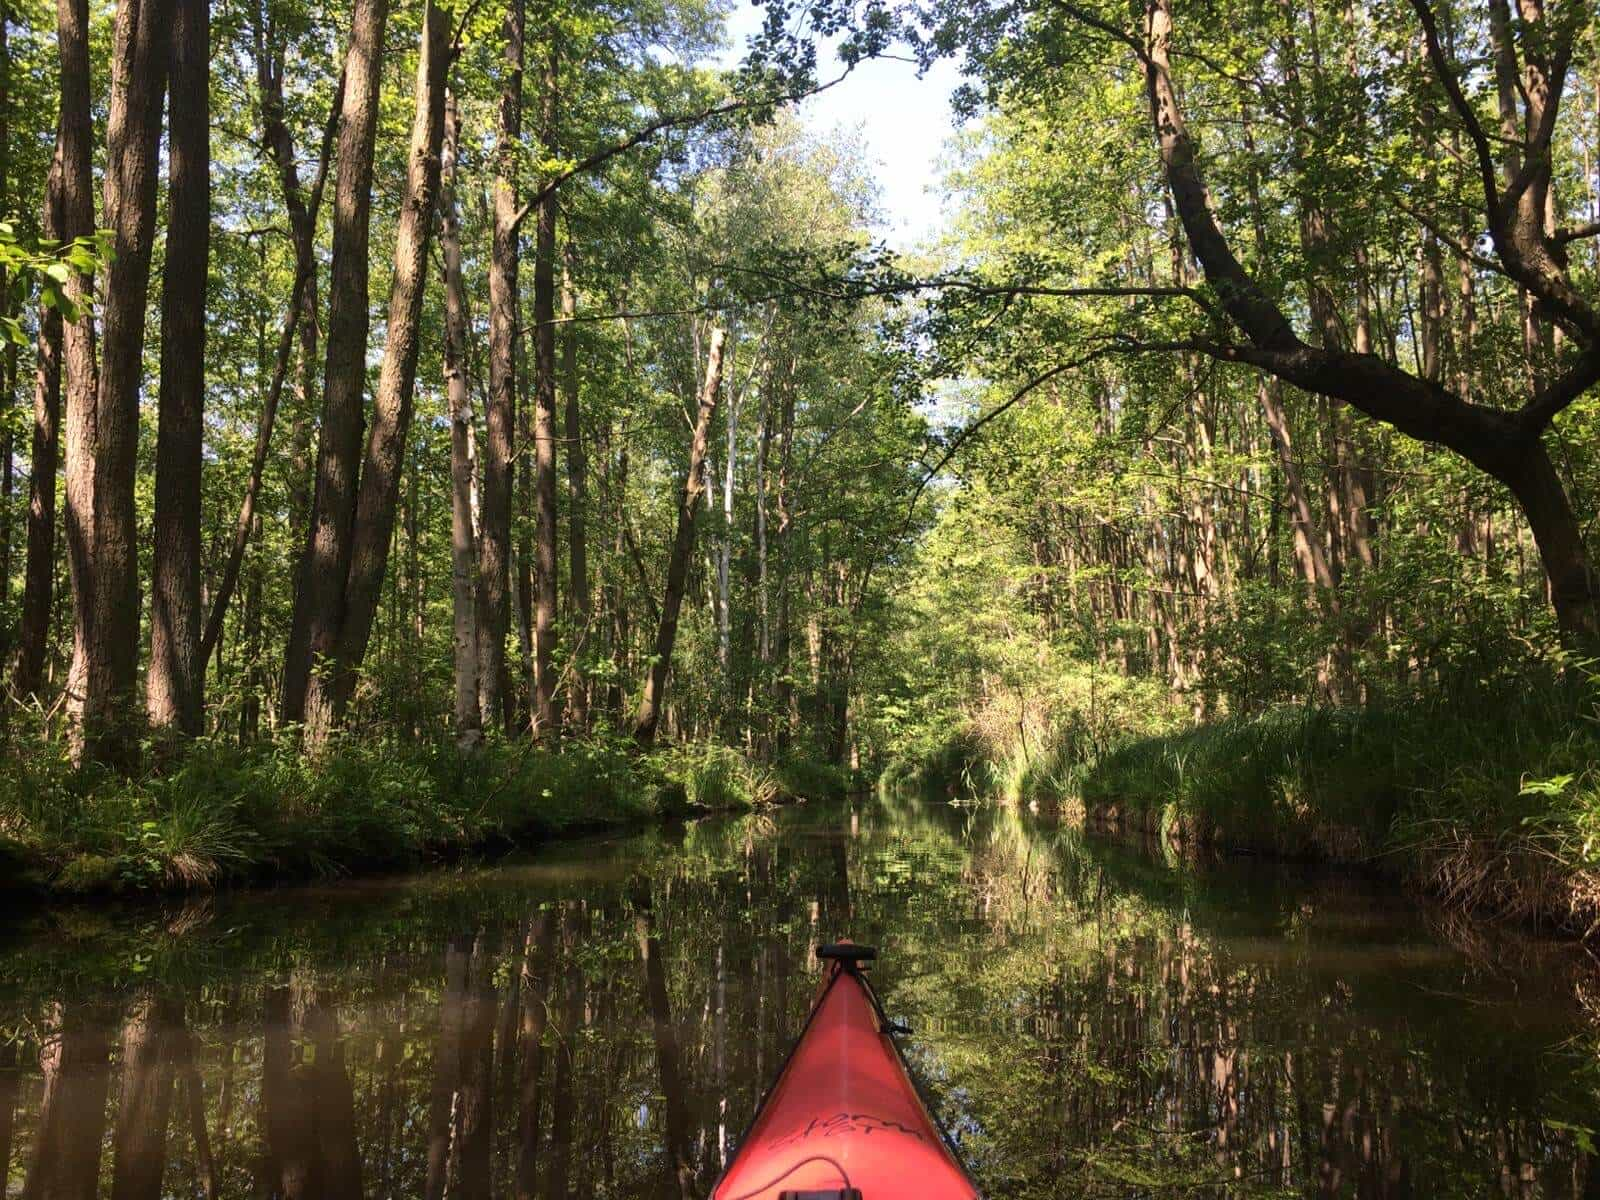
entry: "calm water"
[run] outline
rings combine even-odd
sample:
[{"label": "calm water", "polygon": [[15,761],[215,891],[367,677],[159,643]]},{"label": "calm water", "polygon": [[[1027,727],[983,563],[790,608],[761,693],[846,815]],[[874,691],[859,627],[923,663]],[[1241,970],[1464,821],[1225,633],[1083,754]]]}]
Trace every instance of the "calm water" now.
[{"label": "calm water", "polygon": [[800,1023],[815,978],[810,947],[842,933],[884,948],[877,980],[889,1011],[915,1029],[907,1048],[988,1196],[1597,1196],[1600,1170],[1589,1166],[1600,1042],[1579,1005],[1585,970],[1571,948],[1449,931],[1403,896],[1342,877],[1285,872],[1250,863],[1187,866],[997,811],[862,800],[853,808],[816,808],[559,847],[495,867],[230,897],[192,908],[75,909],[15,918],[0,953],[0,1138],[11,1195],[50,1197],[676,1197],[706,1194]]}]

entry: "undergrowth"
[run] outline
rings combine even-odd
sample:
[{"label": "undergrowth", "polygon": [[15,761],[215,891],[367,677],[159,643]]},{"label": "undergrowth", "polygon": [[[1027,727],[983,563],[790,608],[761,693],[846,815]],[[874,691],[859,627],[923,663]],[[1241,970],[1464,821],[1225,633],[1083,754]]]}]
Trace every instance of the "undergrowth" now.
[{"label": "undergrowth", "polygon": [[1125,736],[1098,747],[1070,725],[1060,726],[1023,753],[1016,739],[996,745],[966,727],[933,753],[894,766],[885,784],[951,791],[959,778],[1004,802],[1076,809],[1142,832],[1285,856],[1365,864],[1411,880],[1456,905],[1594,933],[1600,920],[1600,684],[1579,670],[1432,691],[1376,695],[1363,707],[1285,705],[1151,736]]},{"label": "undergrowth", "polygon": [[831,778],[830,769],[798,764],[763,765],[726,746],[673,746],[641,758],[622,739],[565,742],[557,753],[530,743],[489,742],[466,754],[450,742],[372,742],[350,739],[313,762],[286,742],[246,746],[198,740],[169,768],[132,779],[106,772],[74,770],[59,745],[14,758],[0,777],[0,871],[10,883],[61,892],[204,888],[230,882],[329,875],[408,866],[458,851],[527,842],[585,830],[622,826],[659,816],[746,809],[823,791],[791,782],[802,777]]}]

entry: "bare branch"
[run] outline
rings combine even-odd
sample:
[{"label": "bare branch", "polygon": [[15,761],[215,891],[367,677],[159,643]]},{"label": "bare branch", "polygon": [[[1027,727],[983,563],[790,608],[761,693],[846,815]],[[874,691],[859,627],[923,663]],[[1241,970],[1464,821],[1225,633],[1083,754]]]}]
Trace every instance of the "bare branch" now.
[{"label": "bare branch", "polygon": [[1554,233],[1552,240],[1558,244],[1563,244],[1596,236],[1600,236],[1600,221],[1594,221],[1581,226],[1561,228]]}]

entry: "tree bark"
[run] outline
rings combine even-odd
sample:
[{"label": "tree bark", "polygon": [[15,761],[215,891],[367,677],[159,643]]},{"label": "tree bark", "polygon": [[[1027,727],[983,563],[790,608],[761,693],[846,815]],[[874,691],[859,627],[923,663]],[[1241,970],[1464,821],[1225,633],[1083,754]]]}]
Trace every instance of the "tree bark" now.
[{"label": "tree bark", "polygon": [[669,564],[653,658],[649,666],[635,724],[634,737],[640,745],[648,747],[654,742],[667,682],[690,560],[694,552],[696,515],[705,490],[704,466],[711,423],[720,396],[725,331],[718,326],[711,331],[703,385],[700,393],[689,458]]},{"label": "tree bark", "polygon": [[355,511],[348,577],[344,589],[344,613],[338,636],[335,674],[313,673],[307,692],[306,724],[310,745],[318,747],[341,721],[365,655],[382,588],[395,520],[400,477],[412,413],[429,245],[437,214],[447,77],[450,57],[449,25],[442,11],[429,0],[425,4],[406,186],[399,219],[384,350]]},{"label": "tree bark", "polygon": [[140,721],[135,706],[138,662],[139,584],[135,480],[149,276],[155,224],[162,108],[170,56],[171,7],[167,0],[119,0],[114,30],[112,91],[107,124],[107,154],[103,185],[104,225],[112,231],[113,254],[105,286],[102,359],[96,403],[93,490],[92,583],[87,592],[88,618],[82,682],[82,704],[74,730],[74,753],[81,760],[127,767],[137,758]]},{"label": "tree bark", "polygon": [[[725,687],[731,685],[731,605],[730,580],[733,534],[737,449],[737,429],[741,397],[737,387],[731,387],[727,408],[721,513],[722,519],[716,562],[718,665],[722,673]],[[730,366],[730,379],[737,380],[737,370]],[[734,356],[730,354],[730,364]]]},{"label": "tree bark", "polygon": [[[14,682],[19,698],[37,698],[42,686],[54,597],[56,506],[62,376],[63,323],[60,311],[41,303],[37,338],[24,592]],[[43,237],[62,241],[64,228],[62,138],[58,125],[56,148],[47,179],[41,226]]]},{"label": "tree bark", "polygon": [[349,566],[362,431],[368,330],[368,265],[374,147],[388,0],[355,0],[350,45],[346,58],[337,151],[338,173],[334,204],[328,326],[316,484],[305,553],[301,562],[285,662],[282,705],[284,722],[304,723],[313,666],[329,665],[337,650]]},{"label": "tree bark", "polygon": [[512,490],[516,415],[519,240],[516,225],[519,142],[521,137],[525,16],[523,0],[508,0],[504,27],[503,78],[499,105],[489,277],[489,379],[482,472],[482,529],[478,549],[478,676],[481,722],[487,728],[511,710],[502,699],[507,680],[505,644],[507,634]]},{"label": "tree bark", "polygon": [[[556,680],[553,661],[557,605],[556,410],[557,390],[554,315],[555,292],[554,267],[558,198],[553,188],[540,201],[537,211],[533,299],[535,334],[534,490],[536,513],[534,579],[535,584],[533,729],[536,737],[553,741],[560,737],[560,712],[555,702]],[[559,93],[559,53],[553,35],[545,59],[542,87],[541,138],[546,154],[553,157],[559,151],[556,133]]]},{"label": "tree bark", "polygon": [[795,366],[791,360],[787,377],[781,384],[779,416],[779,470],[775,488],[776,524],[773,549],[778,559],[777,607],[772,656],[774,706],[778,723],[773,746],[780,754],[788,749],[794,720],[794,689],[790,671],[792,624],[790,588],[791,562],[790,543],[793,526],[792,466],[795,407],[793,370]]},{"label": "tree bark", "polygon": [[[592,603],[588,574],[586,513],[587,499],[587,459],[581,419],[581,398],[577,359],[577,326],[571,322],[576,312],[577,297],[572,277],[573,252],[569,243],[565,248],[560,305],[565,322],[563,330],[561,380],[564,397],[564,431],[569,493],[568,516],[569,559],[569,584],[576,639],[575,653],[581,664],[583,650],[592,633]],[[571,724],[581,732],[589,726],[590,684],[580,665],[573,675],[569,704]]]},{"label": "tree bark", "polygon": [[284,91],[286,46],[265,0],[260,0],[251,12],[253,45],[261,110],[262,142],[276,169],[289,220],[298,273],[306,273],[292,325],[299,344],[296,385],[297,401],[291,426],[289,497],[289,528],[296,533],[308,527],[314,482],[309,457],[310,421],[314,410],[320,334],[317,273],[299,266],[313,263],[316,224],[325,174],[341,106],[344,77],[341,73],[324,139],[315,182],[309,200],[302,189],[293,137],[286,121]]},{"label": "tree bark", "polygon": [[[92,277],[71,270],[65,289],[68,300],[85,313],[78,321],[66,323],[62,329],[65,418],[65,529],[74,605],[72,659],[67,682],[67,710],[74,723],[81,719],[84,703],[94,569],[94,464],[97,442],[98,371],[94,327],[86,308],[95,291]],[[88,0],[57,0],[57,31],[60,62],[60,104],[57,134],[61,185],[62,241],[93,235],[96,227],[92,186],[92,122]]]},{"label": "tree bark", "polygon": [[202,732],[204,673],[201,640],[200,562],[206,300],[210,223],[210,0],[174,0],[170,68],[168,153],[169,211],[163,286],[151,608],[151,655],[147,680],[147,713],[153,726],[192,737]]},{"label": "tree bark", "polygon": [[454,94],[448,97],[441,166],[440,227],[446,296],[446,329],[444,367],[451,429],[451,528],[455,731],[462,744],[475,743],[481,731],[479,704],[477,602],[473,573],[476,550],[473,518],[474,424],[468,366],[469,314],[461,260],[460,229],[455,183],[460,121]]}]

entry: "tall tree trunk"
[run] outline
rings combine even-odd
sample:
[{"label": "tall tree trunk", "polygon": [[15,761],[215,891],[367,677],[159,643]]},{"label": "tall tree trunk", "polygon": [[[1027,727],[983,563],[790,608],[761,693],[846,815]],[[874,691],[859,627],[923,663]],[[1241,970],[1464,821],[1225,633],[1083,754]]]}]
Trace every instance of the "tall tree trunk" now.
[{"label": "tall tree trunk", "polygon": [[725,331],[720,326],[711,331],[703,385],[700,392],[698,407],[666,581],[653,658],[648,669],[634,728],[634,737],[643,747],[653,744],[662,707],[690,561],[694,553],[696,516],[705,488],[704,467],[711,423],[720,396]]},{"label": "tall tree trunk", "polygon": [[284,672],[282,714],[284,722],[303,723],[313,667],[332,666],[342,621],[362,436],[368,328],[368,284],[372,173],[388,0],[355,0],[350,43],[345,62],[337,151],[338,175],[334,204],[328,329],[314,499],[305,552],[300,564]]},{"label": "tall tree trunk", "polygon": [[[625,438],[616,438],[617,448],[615,463],[607,473],[610,514],[614,526],[611,582],[607,590],[610,621],[612,678],[608,687],[606,705],[613,727],[620,729],[623,725],[626,701],[623,681],[627,676],[630,634],[622,561],[627,550],[627,485],[629,461]],[[631,330],[628,350],[631,361]],[[608,435],[607,453],[613,437]]]},{"label": "tall tree trunk", "polygon": [[777,724],[774,748],[781,754],[788,749],[794,721],[795,694],[789,668],[792,639],[792,618],[790,588],[791,562],[790,544],[793,525],[792,466],[795,407],[793,369],[791,361],[788,376],[780,386],[779,429],[779,468],[775,491],[777,524],[774,533],[774,550],[778,559],[777,611],[772,651],[773,695]]},{"label": "tall tree trunk", "polygon": [[460,229],[455,184],[460,118],[453,93],[448,98],[441,167],[440,226],[446,293],[446,328],[444,369],[450,415],[451,519],[454,686],[454,719],[457,738],[467,744],[477,741],[481,728],[479,705],[477,599],[473,576],[476,554],[473,517],[474,423],[468,367],[469,313],[461,260]]},{"label": "tall tree trunk", "polygon": [[1335,584],[1323,541],[1296,459],[1288,418],[1282,404],[1280,384],[1273,380],[1262,380],[1259,385],[1258,394],[1291,506],[1295,558],[1305,582],[1315,593],[1331,595]]},{"label": "tall tree trunk", "polygon": [[[16,693],[23,698],[37,697],[42,687],[54,598],[56,506],[62,373],[63,323],[60,311],[52,306],[40,305],[37,343],[30,466],[30,486],[24,592],[14,681]],[[47,178],[42,220],[42,236],[62,241],[64,228],[62,138],[58,128],[55,154]]]},{"label": "tall tree trunk", "polygon": [[[86,308],[95,288],[91,277],[71,270],[65,289],[70,303],[84,311],[79,320],[65,324],[62,331],[65,417],[65,529],[74,604],[72,661],[67,680],[68,712],[74,720],[82,718],[94,572],[94,461],[96,450],[98,377],[94,325]],[[96,229],[92,185],[92,122],[88,0],[57,0],[57,32],[60,63],[60,102],[57,139],[61,186],[62,241],[93,235]]]},{"label": "tall tree trunk", "polygon": [[[553,659],[557,610],[556,410],[557,391],[554,314],[555,293],[554,266],[558,196],[553,189],[538,204],[535,249],[533,306],[535,331],[534,491],[536,510],[533,725],[536,736],[552,741],[559,738],[560,713],[555,702],[556,680]],[[545,62],[542,85],[541,140],[547,155],[554,157],[559,150],[556,133],[559,93],[559,52],[552,32]]]},{"label": "tall tree trunk", "polygon": [[449,65],[449,26],[442,12],[429,0],[425,5],[416,83],[416,97],[405,194],[400,212],[383,358],[361,474],[334,676],[314,674],[307,691],[306,724],[311,745],[319,745],[340,722],[366,651],[382,587],[395,520],[400,476],[412,412],[429,244],[436,219],[445,105],[445,82]]},{"label": "tall tree trunk", "polygon": [[92,584],[80,602],[88,605],[82,704],[74,730],[74,753],[83,760],[129,766],[137,757],[139,722],[135,707],[138,661],[139,584],[135,486],[148,288],[156,212],[162,105],[170,57],[171,7],[167,0],[119,0],[113,38],[113,78],[107,125],[107,154],[103,185],[104,225],[111,230],[113,251],[104,296],[103,353],[96,404],[93,485]]},{"label": "tall tree trunk", "polygon": [[[245,660],[245,691],[240,710],[240,738],[243,743],[254,741],[258,737],[263,695],[266,685],[262,665],[262,612],[264,565],[258,555],[251,565],[244,600],[242,641]],[[261,533],[262,518],[257,514],[253,519],[252,537],[259,540]]]},{"label": "tall tree trunk", "polygon": [[313,483],[309,454],[309,436],[315,404],[320,331],[317,273],[299,264],[313,264],[315,234],[323,182],[342,99],[344,77],[342,72],[324,137],[316,178],[309,200],[302,188],[293,137],[286,120],[284,94],[286,39],[275,22],[265,0],[259,0],[250,13],[262,126],[262,141],[278,174],[280,190],[288,213],[297,266],[306,276],[292,323],[300,345],[296,370],[296,403],[291,422],[289,492],[289,529],[298,536],[307,528],[311,510]]},{"label": "tall tree trunk", "polygon": [[[586,517],[587,495],[587,457],[582,429],[580,384],[577,361],[577,326],[571,321],[576,312],[577,297],[572,272],[574,254],[569,243],[564,249],[561,306],[564,323],[561,372],[564,397],[564,430],[569,493],[568,516],[569,560],[569,584],[575,628],[575,654],[581,664],[584,649],[592,634],[592,601],[588,575]],[[580,666],[575,672],[570,691],[570,721],[581,733],[589,724],[590,692],[588,678]]]},{"label": "tall tree trunk", "polygon": [[482,475],[482,527],[478,550],[479,700],[482,724],[488,726],[510,711],[503,698],[507,680],[505,645],[507,632],[512,492],[516,412],[519,237],[516,228],[518,163],[521,133],[525,18],[523,0],[508,0],[504,26],[503,76],[499,105],[489,277],[489,382]]},{"label": "tall tree trunk", "polygon": [[169,94],[169,212],[162,299],[162,338],[155,492],[151,613],[151,654],[147,682],[147,712],[153,726],[195,737],[203,728],[204,664],[201,652],[200,556],[206,302],[210,222],[210,0],[173,0]]},{"label": "tall tree trunk", "polygon": [[445,135],[445,79],[450,71],[450,23],[431,0],[422,9],[422,46],[416,66],[416,111],[411,119],[411,151],[395,244],[394,280],[389,291],[389,319],[384,327],[384,352],[362,466],[362,483],[355,507],[355,526],[350,547],[350,573],[344,588],[344,620],[339,631],[338,670],[331,693],[325,692],[326,677],[314,677],[307,692],[307,730],[315,747],[341,719],[367,650],[389,557],[406,442],[416,390],[416,360],[421,344],[422,295],[427,287],[427,251],[438,211],[438,159]]},{"label": "tall tree trunk", "polygon": [[[718,664],[722,673],[724,686],[731,694],[731,609],[730,576],[732,552],[737,450],[737,428],[741,396],[738,388],[731,385],[727,412],[721,512],[722,518],[716,561]],[[728,373],[733,384],[737,383],[737,371],[732,366],[733,357],[730,353],[730,368]]]}]

